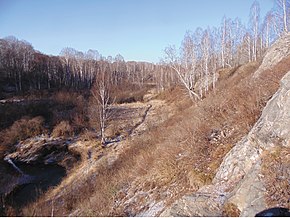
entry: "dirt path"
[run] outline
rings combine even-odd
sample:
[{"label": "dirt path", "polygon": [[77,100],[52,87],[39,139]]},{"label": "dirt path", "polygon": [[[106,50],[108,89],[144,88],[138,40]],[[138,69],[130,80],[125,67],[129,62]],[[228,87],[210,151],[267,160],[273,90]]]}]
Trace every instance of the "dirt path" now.
[{"label": "dirt path", "polygon": [[[113,117],[110,123],[107,128],[106,133],[109,139],[109,144],[118,143],[125,140],[125,139],[134,137],[143,133],[153,127],[157,126],[169,118],[173,114],[171,106],[167,104],[164,100],[155,99],[151,99],[146,102],[138,102],[127,104],[123,104],[115,105],[113,109],[115,112]],[[117,132],[118,136],[114,136]]]},{"label": "dirt path", "polygon": [[[128,146],[128,141],[134,140],[134,138],[140,135],[154,127],[159,125],[166,120],[173,114],[172,107],[162,100],[156,99],[152,99],[147,102],[143,103],[140,102],[127,104],[117,105],[116,107],[122,108],[122,113],[119,113],[118,116],[111,125],[115,127],[119,125],[119,128],[125,130],[122,134],[112,139],[103,152],[103,161],[106,161],[108,166],[111,166],[117,160],[120,155],[127,150]],[[131,113],[126,113],[129,111]]]},{"label": "dirt path", "polygon": [[131,131],[129,131],[129,136],[133,136],[133,133],[135,133],[139,126],[140,126],[144,123],[149,111],[152,107],[152,106],[153,105],[149,104],[146,109],[143,116],[142,117],[141,121],[135,125]]}]

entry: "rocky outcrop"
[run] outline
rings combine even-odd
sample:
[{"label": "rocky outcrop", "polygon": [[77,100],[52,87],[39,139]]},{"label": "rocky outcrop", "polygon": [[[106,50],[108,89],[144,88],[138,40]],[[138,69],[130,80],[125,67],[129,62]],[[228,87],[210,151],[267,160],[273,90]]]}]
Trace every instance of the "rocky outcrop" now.
[{"label": "rocky outcrop", "polygon": [[258,77],[263,71],[268,70],[272,68],[284,58],[290,55],[290,33],[287,33],[278,40],[269,48],[264,57],[262,63],[259,68],[255,73],[254,77]]},{"label": "rocky outcrop", "polygon": [[0,179],[0,214],[5,216],[8,213],[7,208],[15,208],[19,210],[28,204],[35,201],[50,188],[59,185],[63,178],[67,175],[67,171],[75,165],[80,155],[78,152],[80,147],[76,139],[67,140],[63,138],[53,138],[46,135],[41,135],[21,141],[16,145],[14,151],[11,149],[9,154],[4,153],[1,162],[0,171],[3,178]]},{"label": "rocky outcrop", "polygon": [[[0,195],[6,196],[16,189],[17,187],[33,183],[42,182],[46,175],[41,175],[47,173],[47,176],[51,178],[45,178],[46,179],[52,179],[50,173],[53,174],[54,172],[59,173],[59,171],[62,177],[65,172],[65,169],[68,169],[72,167],[75,162],[80,158],[78,153],[74,151],[70,147],[72,141],[67,140],[60,138],[52,138],[42,135],[25,140],[18,143],[15,151],[4,156],[3,160],[12,167],[11,170],[6,172],[6,176],[4,181],[2,181],[0,189]],[[23,166],[26,170],[22,171]],[[27,174],[27,168],[29,172]],[[21,167],[17,166],[21,165]]]},{"label": "rocky outcrop", "polygon": [[38,137],[31,138],[21,142],[16,146],[16,151],[5,156],[5,159],[13,160],[13,162],[17,162],[29,164],[55,164],[64,165],[72,163],[76,162],[78,158],[78,154],[74,154],[69,148],[70,143],[71,145],[71,140],[67,140],[60,138],[51,138],[44,136],[36,136]]},{"label": "rocky outcrop", "polygon": [[164,211],[161,216],[222,216],[222,208],[224,204],[230,202],[237,206],[240,211],[240,216],[254,216],[259,212],[267,208],[264,195],[266,191],[261,170],[261,156],[263,151],[272,149],[278,146],[290,147],[290,114],[289,110],[290,106],[290,72],[288,72],[281,81],[279,90],[272,97],[264,109],[261,116],[247,136],[242,139],[225,157],[213,181],[212,185],[202,187],[199,191],[191,195],[185,196],[178,200],[169,208]]}]

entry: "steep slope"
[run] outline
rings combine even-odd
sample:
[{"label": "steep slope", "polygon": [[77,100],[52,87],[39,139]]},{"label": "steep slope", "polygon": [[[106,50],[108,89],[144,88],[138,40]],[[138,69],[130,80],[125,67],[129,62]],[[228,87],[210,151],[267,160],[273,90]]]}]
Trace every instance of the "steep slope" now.
[{"label": "steep slope", "polygon": [[[202,187],[196,192],[192,194],[184,196],[163,212],[162,216],[223,216],[228,215],[253,216],[257,213],[271,206],[287,207],[290,194],[289,180],[290,132],[290,115],[289,111],[290,103],[290,71],[281,80],[279,89],[269,101],[263,111],[261,116],[248,134],[233,147],[225,157],[214,178],[212,184]],[[272,48],[268,51],[261,65],[252,78],[256,80],[264,78],[278,71],[278,64],[285,60],[290,54],[290,35],[288,34],[275,43]],[[270,179],[267,173],[267,168],[273,167],[273,163],[267,162],[267,155],[271,156],[274,152],[276,156],[284,155],[284,157],[274,159],[279,166],[278,170],[282,172],[275,172],[278,178],[272,178],[272,183],[268,184]],[[268,195],[272,188],[281,195],[277,197],[281,200],[274,203],[272,198]],[[285,186],[280,186],[282,182]]]},{"label": "steep slope", "polygon": [[[267,208],[265,197],[266,191],[264,176],[261,169],[262,165],[261,156],[265,150],[273,150],[277,147],[284,147],[287,152],[285,158],[289,158],[290,152],[290,114],[288,110],[290,106],[290,72],[283,77],[281,83],[281,87],[268,103],[263,112],[261,117],[246,137],[238,143],[235,146],[226,156],[215,177],[212,185],[202,187],[198,192],[193,195],[184,197],[180,200],[169,210],[165,211],[162,215],[179,215],[202,216],[222,216],[222,207],[225,203],[230,202],[236,205],[241,212],[240,216],[253,216],[257,213]],[[289,176],[283,179],[287,181],[290,175],[289,168],[281,169],[287,171],[285,174]],[[284,194],[290,196],[289,187],[289,183]],[[275,206],[285,207],[288,205],[286,200],[282,204]]]},{"label": "steep slope", "polygon": [[[252,216],[268,207],[266,203],[265,195],[267,191],[264,177],[266,176],[262,171],[262,156],[265,151],[272,151],[275,149],[280,148],[289,152],[284,156],[286,162],[290,154],[290,125],[290,115],[289,111],[290,103],[290,72],[288,72],[281,81],[280,89],[275,94],[264,109],[261,117],[247,136],[242,141],[237,144],[225,158],[213,182],[219,186],[224,186],[228,190],[234,189],[228,201],[232,202],[237,205],[237,206],[241,212],[241,216]],[[287,181],[290,174],[288,161],[288,168],[281,167],[280,171],[287,170],[286,174],[288,178],[285,177],[280,179]],[[281,196],[281,198],[290,196],[290,188],[288,182],[288,187],[285,187],[285,196]],[[285,201],[280,204],[274,206],[287,207],[287,201]],[[264,163],[269,165],[271,163]]]},{"label": "steep slope", "polygon": [[[177,203],[175,209],[169,213],[164,212],[165,215],[183,215],[190,216],[205,215],[209,216],[216,215],[217,211],[222,216],[222,208],[219,210],[227,198],[223,193],[208,192],[199,188],[211,183],[224,157],[250,130],[261,115],[262,110],[267,102],[279,87],[279,81],[290,69],[289,63],[290,57],[288,56],[281,61],[274,63],[274,69],[269,68],[261,73],[259,77],[254,79],[255,73],[260,63],[251,63],[221,72],[222,76],[215,91],[211,93],[202,101],[188,108],[184,107],[167,122],[165,126],[158,126],[154,134],[149,134],[154,144],[141,144],[152,149],[149,163],[145,161],[143,156],[136,156],[136,165],[143,164],[142,167],[131,167],[136,171],[146,171],[143,175],[136,178],[124,188],[120,190],[114,199],[115,203],[112,210],[112,215],[142,216],[158,216],[177,199],[187,195],[185,203]],[[206,202],[204,206],[200,208],[200,213],[185,213],[186,204],[191,204],[189,208],[196,208],[195,197],[187,196],[188,192],[201,197],[197,200]],[[280,47],[288,46],[287,41],[281,40],[273,46]],[[220,204],[207,200],[217,196],[222,196]],[[159,140],[155,140],[157,135]]]}]

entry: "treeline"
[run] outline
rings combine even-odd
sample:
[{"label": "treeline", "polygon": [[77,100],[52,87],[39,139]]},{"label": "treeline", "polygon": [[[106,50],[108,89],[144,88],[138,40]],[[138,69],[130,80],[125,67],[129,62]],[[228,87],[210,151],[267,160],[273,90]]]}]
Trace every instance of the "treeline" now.
[{"label": "treeline", "polygon": [[71,48],[64,48],[61,52],[59,56],[49,56],[34,50],[32,45],[26,41],[20,40],[12,36],[0,39],[0,82],[2,85],[2,91],[7,91],[24,92],[30,90],[59,89],[64,88],[77,90],[90,89],[95,81],[99,73],[104,70],[112,85],[119,86],[123,84],[132,84],[141,87],[146,83],[157,84],[157,80],[161,87],[166,86],[159,81],[175,82],[174,78],[170,79],[168,75],[166,77],[166,67],[159,64],[154,64],[146,62],[138,62],[132,61],[126,62],[123,57],[119,54],[114,58],[110,56],[106,58],[101,55],[97,50],[89,50],[84,53]]},{"label": "treeline", "polygon": [[19,40],[12,36],[0,39],[0,82],[2,91],[24,92],[30,90],[60,89],[65,88],[77,90],[90,89],[100,73],[105,73],[111,85],[120,87],[130,85],[141,87],[145,84],[154,84],[160,91],[180,81],[186,89],[192,99],[201,99],[210,89],[215,88],[215,84],[218,78],[217,70],[221,68],[233,67],[253,61],[257,61],[274,41],[289,30],[290,10],[290,0],[275,0],[275,8],[268,12],[263,20],[260,17],[260,6],[256,0],[250,9],[248,25],[245,25],[239,18],[233,19],[223,17],[219,27],[210,27],[206,29],[198,28],[194,31],[187,31],[179,49],[174,46],[170,46],[165,49],[165,59],[157,64],[131,61],[127,63],[119,53],[116,57],[104,57],[96,50],[89,50],[85,52],[78,51],[72,48],[64,48],[58,56],[49,56],[34,50],[31,44],[25,41]]},{"label": "treeline", "polygon": [[255,0],[250,9],[248,25],[243,24],[239,17],[233,20],[229,18],[223,17],[220,26],[204,29],[198,28],[194,31],[187,31],[179,49],[174,46],[170,46],[165,49],[165,63],[169,65],[174,71],[192,99],[201,99],[210,89],[214,89],[218,77],[217,73],[217,69],[229,67],[233,67],[253,61],[257,61],[262,57],[269,46],[278,38],[289,30],[290,10],[290,0],[275,0],[275,7],[265,15],[264,21],[260,17],[260,4]]}]

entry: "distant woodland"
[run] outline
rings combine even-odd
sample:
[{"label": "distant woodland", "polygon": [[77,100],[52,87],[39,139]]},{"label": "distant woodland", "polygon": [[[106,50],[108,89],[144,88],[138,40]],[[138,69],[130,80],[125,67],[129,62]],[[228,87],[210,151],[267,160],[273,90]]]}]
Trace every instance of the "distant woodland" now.
[{"label": "distant woodland", "polygon": [[257,1],[253,3],[249,15],[249,22],[245,25],[239,18],[231,19],[223,16],[220,27],[198,28],[194,31],[187,31],[179,48],[172,46],[165,47],[165,57],[158,63],[151,63],[130,61],[126,62],[123,56],[119,54],[114,57],[104,57],[96,50],[89,50],[85,52],[78,51],[72,48],[64,48],[58,56],[50,56],[35,50],[29,42],[10,36],[0,40],[0,95],[7,92],[20,93],[33,90],[49,90],[70,89],[77,90],[90,89],[100,74],[106,73],[106,80],[113,86],[121,87],[129,84],[139,89],[145,84],[155,84],[160,91],[179,81],[186,89],[190,97],[199,100],[210,89],[215,87],[217,69],[236,66],[253,61],[257,61],[271,44],[285,32],[289,31],[289,1],[283,0],[276,0],[274,8],[262,20],[260,16],[260,7]]}]

